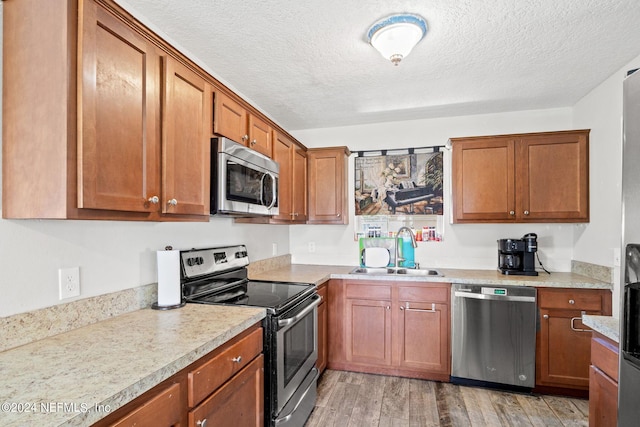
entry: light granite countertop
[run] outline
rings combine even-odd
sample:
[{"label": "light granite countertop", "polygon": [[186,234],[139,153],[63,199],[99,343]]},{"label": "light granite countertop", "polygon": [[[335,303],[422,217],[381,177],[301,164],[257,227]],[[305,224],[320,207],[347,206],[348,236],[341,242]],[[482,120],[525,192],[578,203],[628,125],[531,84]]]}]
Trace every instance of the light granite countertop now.
[{"label": "light granite countertop", "polygon": [[618,318],[608,316],[586,315],[581,316],[585,325],[615,342],[615,343],[619,343],[620,339],[620,323]]},{"label": "light granite countertop", "polygon": [[144,309],[125,314],[15,348],[0,353],[0,423],[3,427],[32,425],[47,426],[87,426],[109,414],[263,319],[266,311],[261,308],[252,308],[188,304],[180,309],[164,311]]},{"label": "light granite countertop", "polygon": [[553,272],[549,274],[542,272],[537,276],[520,276],[504,275],[496,270],[439,269],[444,276],[440,277],[389,275],[350,274],[348,273],[356,267],[350,266],[293,264],[251,275],[250,278],[256,280],[271,280],[275,281],[313,283],[318,285],[330,279],[401,281],[452,283],[510,286],[522,286],[574,288],[612,289],[612,284],[574,273],[564,272]]}]

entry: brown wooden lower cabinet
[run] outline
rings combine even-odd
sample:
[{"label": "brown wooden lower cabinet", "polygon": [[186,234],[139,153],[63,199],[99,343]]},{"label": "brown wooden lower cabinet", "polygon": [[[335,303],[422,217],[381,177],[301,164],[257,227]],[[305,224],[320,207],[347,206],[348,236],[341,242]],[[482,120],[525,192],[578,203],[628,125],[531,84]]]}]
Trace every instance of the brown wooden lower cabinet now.
[{"label": "brown wooden lower cabinet", "polygon": [[585,396],[589,387],[589,371],[591,352],[591,329],[583,325],[581,319],[582,314],[611,315],[611,290],[538,288],[538,305],[540,312],[540,328],[537,338],[536,373],[536,386],[541,392],[548,388],[581,391]]},{"label": "brown wooden lower cabinet", "polygon": [[94,427],[119,426],[153,427],[200,426],[235,426],[239,427],[260,426],[264,425],[264,364],[262,352],[262,328],[256,324],[228,342],[185,368],[145,393],[94,424]]},{"label": "brown wooden lower cabinet", "polygon": [[328,309],[328,367],[332,369],[374,373],[448,381],[450,373],[450,285],[445,283],[330,280],[328,287],[329,304]]},{"label": "brown wooden lower cabinet", "polygon": [[327,342],[328,337],[327,332],[327,308],[328,304],[327,301],[328,297],[327,282],[325,282],[318,287],[318,295],[322,298],[322,302],[318,305],[318,315],[317,319],[318,325],[318,358],[316,366],[320,374],[322,374],[326,368],[327,364],[328,349]]},{"label": "brown wooden lower cabinet", "polygon": [[591,361],[589,381],[589,425],[592,427],[615,427],[617,423],[618,389],[618,344],[595,332],[591,341]]},{"label": "brown wooden lower cabinet", "polygon": [[264,413],[263,404],[264,394],[263,377],[264,365],[263,355],[259,355],[252,362],[204,401],[189,413],[188,427],[215,426],[225,427],[230,426],[243,427],[260,426],[264,421]]}]

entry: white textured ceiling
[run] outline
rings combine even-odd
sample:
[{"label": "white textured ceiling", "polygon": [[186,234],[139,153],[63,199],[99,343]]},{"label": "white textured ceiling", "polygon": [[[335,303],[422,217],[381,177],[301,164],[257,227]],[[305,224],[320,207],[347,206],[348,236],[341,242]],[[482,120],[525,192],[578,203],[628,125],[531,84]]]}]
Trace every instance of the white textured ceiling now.
[{"label": "white textured ceiling", "polygon": [[[413,119],[571,106],[618,69],[640,54],[640,0],[393,0],[377,1],[335,0],[268,0],[254,1],[218,0],[120,0],[123,5],[197,59],[218,77],[246,97],[286,129],[291,130]],[[371,24],[388,15],[402,12],[418,13],[428,21],[429,30],[426,37],[397,68],[385,60],[366,41],[366,33]]]}]

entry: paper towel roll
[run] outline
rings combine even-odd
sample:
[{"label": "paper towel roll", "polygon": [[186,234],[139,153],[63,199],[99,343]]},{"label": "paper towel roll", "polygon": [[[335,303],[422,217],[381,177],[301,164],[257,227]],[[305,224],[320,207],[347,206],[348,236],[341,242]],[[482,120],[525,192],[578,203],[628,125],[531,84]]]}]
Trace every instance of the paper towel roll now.
[{"label": "paper towel roll", "polygon": [[162,251],[157,251],[158,288],[158,308],[176,306],[181,305],[180,272],[180,264],[179,257],[180,251],[176,250],[166,250]]}]

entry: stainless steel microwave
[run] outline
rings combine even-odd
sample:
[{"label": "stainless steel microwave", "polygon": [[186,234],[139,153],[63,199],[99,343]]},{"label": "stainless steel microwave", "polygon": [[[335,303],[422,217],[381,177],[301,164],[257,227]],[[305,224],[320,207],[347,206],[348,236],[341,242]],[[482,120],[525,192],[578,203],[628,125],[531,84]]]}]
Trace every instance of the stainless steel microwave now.
[{"label": "stainless steel microwave", "polygon": [[275,215],[279,214],[278,199],[279,164],[271,159],[257,152],[227,138],[212,138],[211,161],[211,215],[229,215],[243,217],[270,215]]}]

